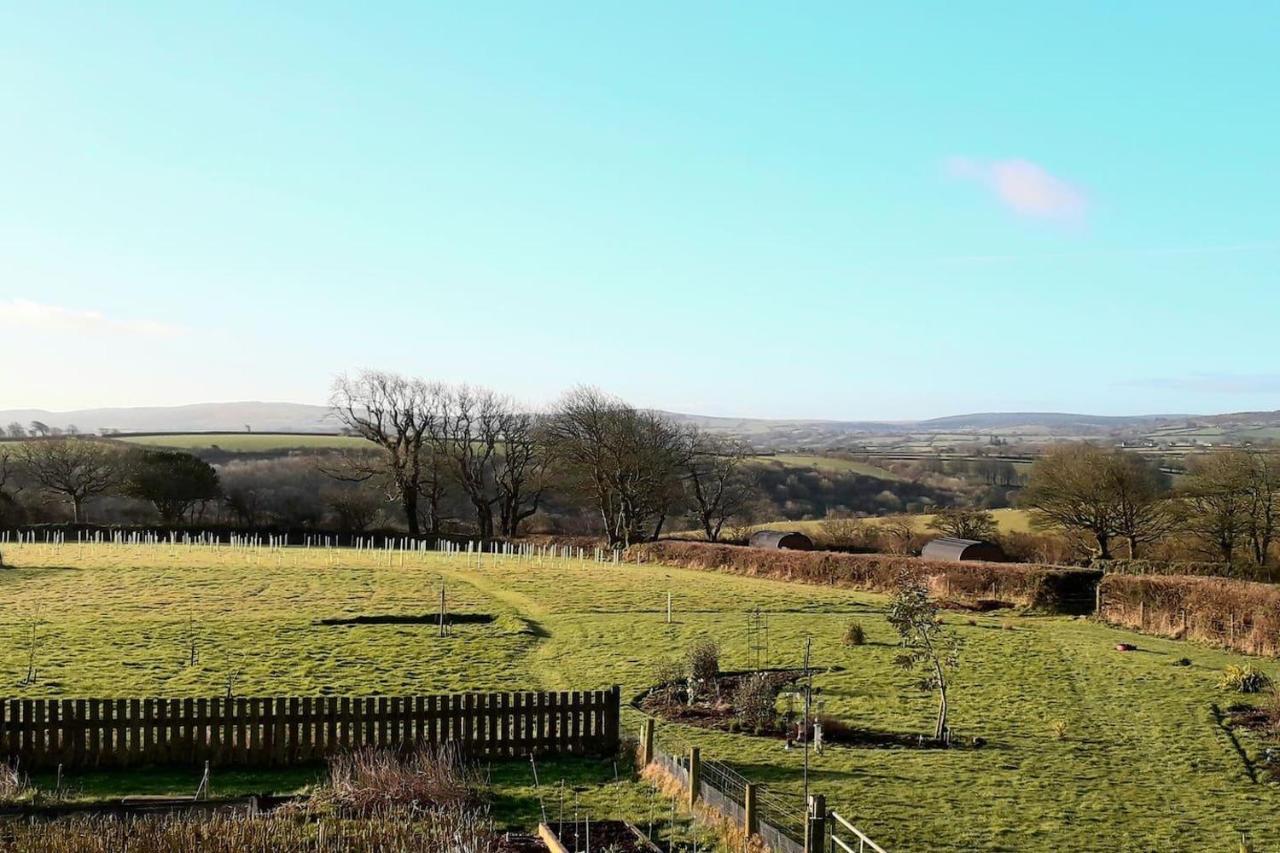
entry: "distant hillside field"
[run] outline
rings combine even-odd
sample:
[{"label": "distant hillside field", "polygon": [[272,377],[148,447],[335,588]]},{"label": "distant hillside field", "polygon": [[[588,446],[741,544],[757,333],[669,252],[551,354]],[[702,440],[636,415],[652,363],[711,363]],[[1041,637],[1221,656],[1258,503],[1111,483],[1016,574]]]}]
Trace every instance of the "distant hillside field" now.
[{"label": "distant hillside field", "polygon": [[[1026,533],[1031,531],[1030,515],[1027,510],[1011,508],[994,509],[990,512],[996,520],[999,533]],[[792,521],[781,520],[758,525],[752,529],[772,529],[795,530],[811,535],[819,535],[823,530],[824,520]],[[930,513],[921,515],[882,517],[871,517],[860,520],[866,524],[882,523],[894,519],[904,518],[910,521],[915,530],[926,532],[934,516]]]},{"label": "distant hillside field", "polygon": [[335,449],[369,447],[369,443],[359,437],[327,434],[247,433],[176,433],[172,434],[117,436],[115,440],[151,447],[159,447],[189,450],[219,449],[223,451],[237,453],[265,453],[295,449]]},{"label": "distant hillside field", "polygon": [[886,469],[871,464],[838,457],[815,455],[781,453],[776,455],[752,457],[761,464],[769,464],[795,468],[810,468],[822,471],[829,471],[843,473],[851,473],[891,481],[901,481],[905,479]]}]

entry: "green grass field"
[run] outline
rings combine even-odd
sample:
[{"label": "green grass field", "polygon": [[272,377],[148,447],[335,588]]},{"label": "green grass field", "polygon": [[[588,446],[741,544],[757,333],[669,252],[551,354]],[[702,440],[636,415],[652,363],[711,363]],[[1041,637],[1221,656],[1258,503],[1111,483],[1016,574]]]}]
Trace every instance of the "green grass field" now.
[{"label": "green grass field", "polygon": [[[768,610],[772,664],[798,665],[806,636],[812,636],[815,663],[845,668],[814,679],[825,711],[857,726],[897,733],[928,732],[935,706],[892,661],[896,650],[877,595],[653,566],[503,560],[292,549],[282,552],[68,545],[6,547],[0,580],[0,679],[11,696],[221,695],[230,672],[240,694],[382,693],[531,688],[596,688],[619,682],[628,698],[652,682],[658,659],[679,654],[700,636],[721,643],[724,668],[746,667],[746,610]],[[1280,786],[1251,781],[1247,762],[1263,745],[1242,734],[1243,757],[1211,712],[1238,699],[1215,686],[1221,668],[1242,658],[1208,648],[1135,635],[1064,617],[949,617],[967,645],[953,691],[953,724],[959,735],[986,737],[986,748],[943,751],[833,747],[813,761],[812,786],[890,850],[1235,849],[1239,831],[1248,831],[1261,851],[1280,848]],[[801,756],[775,740],[663,725],[794,801],[801,789]],[[318,619],[366,614],[418,615],[432,612],[443,580],[452,610],[494,614],[491,625],[459,625],[443,640],[430,625],[320,626]],[[496,769],[510,816],[525,820],[536,811],[525,764]],[[592,802],[643,819],[648,797],[641,786],[611,784],[592,788]],[[39,684],[21,688],[27,657],[26,630],[32,617],[40,619]],[[607,765],[565,764],[553,770],[592,784],[612,777]],[[152,792],[191,783],[169,771],[130,777]],[[845,649],[838,639],[851,618],[866,626],[869,645]],[[116,792],[126,783],[97,774],[84,781],[86,789]],[[306,784],[305,772],[278,775],[276,787]],[[192,631],[200,648],[200,664],[185,665]],[[667,592],[674,596],[675,624],[664,623]],[[266,787],[260,775],[246,774],[242,786]],[[1137,652],[1115,652],[1119,640],[1137,644]],[[1264,670],[1280,678],[1275,661],[1262,661]],[[1194,661],[1190,668],[1172,665],[1183,654]],[[638,714],[627,712],[625,725],[638,726]]]}]

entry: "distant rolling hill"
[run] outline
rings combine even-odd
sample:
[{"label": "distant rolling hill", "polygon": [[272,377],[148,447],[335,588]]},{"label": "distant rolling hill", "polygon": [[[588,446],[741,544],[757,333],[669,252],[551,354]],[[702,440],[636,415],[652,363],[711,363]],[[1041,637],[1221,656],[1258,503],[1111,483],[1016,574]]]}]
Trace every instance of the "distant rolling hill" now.
[{"label": "distant rolling hill", "polygon": [[14,422],[27,426],[34,420],[63,429],[73,425],[83,432],[99,432],[107,430],[123,432],[245,432],[247,427],[254,432],[335,432],[339,429],[328,407],[303,404],[268,402],[234,402],[230,403],[205,403],[168,407],[133,407],[90,409],[60,412],[32,409],[0,411],[0,428]]},{"label": "distant rolling hill", "polygon": [[[1168,433],[1194,434],[1202,429],[1221,434],[1267,437],[1280,425],[1280,411],[1199,416],[1170,414],[1115,416],[1044,412],[1010,413],[976,413],[913,421],[900,421],[731,418],[665,412],[677,422],[694,424],[712,432],[740,437],[763,449],[818,450],[859,443],[865,437],[971,434],[975,435],[1028,433],[1043,436],[1139,436]],[[73,425],[83,432],[162,433],[198,432],[237,433],[337,433],[340,427],[326,406],[273,402],[231,402],[162,407],[124,407],[55,412],[34,409],[0,410],[0,428],[14,422],[25,426],[35,420],[61,429]]]}]

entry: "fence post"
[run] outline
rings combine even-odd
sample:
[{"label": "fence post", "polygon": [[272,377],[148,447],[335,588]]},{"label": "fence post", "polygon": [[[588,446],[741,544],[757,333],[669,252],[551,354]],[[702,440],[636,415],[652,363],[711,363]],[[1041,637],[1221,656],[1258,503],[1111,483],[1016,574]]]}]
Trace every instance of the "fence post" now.
[{"label": "fence post", "polygon": [[818,794],[810,795],[809,804],[809,810],[805,826],[805,841],[804,845],[805,853],[823,853],[826,833],[825,829],[826,817],[825,796]]},{"label": "fence post", "polygon": [[699,747],[692,746],[689,752],[689,805],[691,809],[700,797],[700,776],[701,766],[700,751]]},{"label": "fence post", "polygon": [[615,684],[606,693],[606,706],[604,714],[605,732],[605,755],[617,755],[620,741],[620,686]]},{"label": "fence post", "polygon": [[744,830],[748,837],[757,835],[759,830],[758,820],[757,791],[756,783],[746,782],[744,789]]},{"label": "fence post", "polygon": [[642,722],[640,765],[642,770],[648,766],[654,759],[654,720],[651,718],[647,718]]}]

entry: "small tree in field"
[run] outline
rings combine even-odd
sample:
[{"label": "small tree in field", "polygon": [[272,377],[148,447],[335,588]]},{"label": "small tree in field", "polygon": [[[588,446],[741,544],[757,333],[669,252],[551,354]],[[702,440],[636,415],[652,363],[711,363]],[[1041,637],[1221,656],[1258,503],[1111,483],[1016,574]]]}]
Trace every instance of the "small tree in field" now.
[{"label": "small tree in field", "polygon": [[958,638],[946,632],[937,603],[931,599],[922,577],[908,569],[899,570],[896,580],[896,590],[888,610],[887,619],[900,636],[902,649],[895,659],[896,664],[909,671],[923,670],[922,688],[938,690],[939,707],[934,736],[935,740],[943,741],[947,727],[949,674],[958,666],[960,646]]}]

